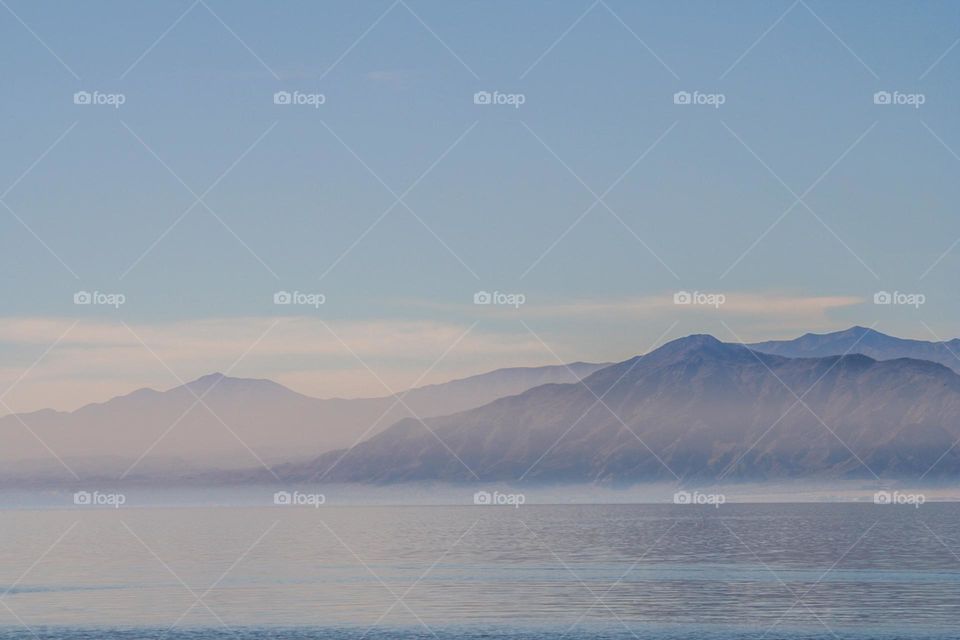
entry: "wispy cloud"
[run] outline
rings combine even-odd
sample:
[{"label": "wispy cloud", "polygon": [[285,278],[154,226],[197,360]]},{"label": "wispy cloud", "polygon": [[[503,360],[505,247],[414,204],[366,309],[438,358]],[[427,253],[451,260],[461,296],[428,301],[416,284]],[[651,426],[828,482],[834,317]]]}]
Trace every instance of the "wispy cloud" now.
[{"label": "wispy cloud", "polygon": [[[543,300],[531,295],[527,297],[521,313],[526,317],[538,317],[558,321],[591,318],[599,322],[613,322],[643,319],[675,319],[684,315],[703,314],[719,311],[727,316],[746,317],[765,325],[774,319],[782,327],[821,328],[834,325],[835,320],[830,317],[831,312],[865,303],[866,299],[860,296],[826,295],[800,295],[785,293],[728,292],[721,289],[711,289],[700,293],[722,294],[724,301],[719,309],[705,308],[700,305],[677,305],[674,301],[674,290],[657,295]],[[407,303],[431,309],[458,310],[464,312],[478,309],[471,304],[451,304],[413,301]],[[499,317],[508,317],[516,311],[509,305],[493,305],[482,309]],[[688,289],[688,293],[695,293],[694,289]]]},{"label": "wispy cloud", "polygon": [[[776,318],[795,323],[816,323],[827,320],[830,311],[863,303],[866,299],[856,296],[810,296],[776,293],[767,295],[754,293],[723,292],[711,289],[709,293],[722,293],[724,301],[720,309],[725,314],[756,317],[757,319]],[[674,291],[665,294],[632,298],[590,299],[541,305],[531,304],[526,311],[533,314],[555,317],[564,316],[571,317],[613,313],[621,317],[654,317],[699,310],[697,306],[685,307],[674,304]]]}]

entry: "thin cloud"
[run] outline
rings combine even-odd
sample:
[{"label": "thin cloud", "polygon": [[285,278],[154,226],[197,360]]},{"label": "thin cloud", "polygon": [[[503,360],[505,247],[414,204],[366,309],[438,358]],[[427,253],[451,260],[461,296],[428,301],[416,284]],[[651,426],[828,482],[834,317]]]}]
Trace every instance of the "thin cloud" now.
[{"label": "thin cloud", "polygon": [[[686,314],[711,312],[716,309],[705,305],[679,305],[674,302],[674,290],[662,294],[635,297],[599,298],[585,298],[566,301],[540,300],[533,296],[527,296],[521,312],[524,317],[547,318],[556,321],[592,318],[599,322],[615,322],[642,319],[676,319]],[[808,326],[815,328],[834,325],[830,312],[865,303],[865,298],[857,296],[815,296],[778,293],[756,293],[726,292],[711,289],[702,293],[723,294],[724,302],[717,310],[727,315],[755,318],[759,323],[775,319],[787,326]],[[469,312],[478,308],[470,304],[449,304],[407,300],[407,304],[429,309]],[[492,305],[481,309],[504,318],[517,313],[511,305]]]},{"label": "thin cloud", "polygon": [[[711,290],[707,293],[721,293],[725,299],[719,309],[726,314],[761,317],[781,317],[790,321],[805,320],[825,320],[829,311],[864,303],[865,298],[854,296],[801,296],[781,294],[731,293]],[[601,300],[584,300],[574,302],[542,305],[530,304],[525,311],[534,314],[555,317],[571,317],[600,314],[616,314],[622,317],[652,317],[701,310],[698,305],[676,305],[673,296],[675,292],[669,292],[661,295]]]}]

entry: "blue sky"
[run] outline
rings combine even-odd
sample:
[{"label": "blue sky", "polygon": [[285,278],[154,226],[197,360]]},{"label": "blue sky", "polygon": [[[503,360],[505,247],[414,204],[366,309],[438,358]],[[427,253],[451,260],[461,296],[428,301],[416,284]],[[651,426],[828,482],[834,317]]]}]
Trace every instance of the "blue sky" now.
[{"label": "blue sky", "polygon": [[[430,367],[425,383],[505,365],[624,359],[666,338],[697,332],[748,341],[863,324],[900,335],[930,339],[960,336],[955,280],[960,250],[947,251],[960,236],[958,86],[960,7],[951,2],[424,2],[42,2],[9,1],[0,10],[4,97],[0,107],[0,231],[3,301],[0,317],[0,384],[14,408],[68,407],[147,385],[164,387],[217,368],[239,375],[269,376],[317,396],[375,394],[409,385]],[[523,293],[522,308],[472,305],[476,290]],[[323,293],[323,307],[276,306],[272,296],[278,290]],[[722,308],[672,305],[677,290],[723,293]],[[124,294],[122,307],[73,304],[79,290]],[[923,294],[922,306],[872,304],[877,290]],[[124,95],[121,107],[73,104],[77,91]],[[273,104],[276,91],[324,95],[320,107]],[[474,104],[477,91],[523,95],[520,107]],[[680,91],[723,95],[720,107],[673,103]],[[923,96],[922,106],[873,104],[876,91]]]}]

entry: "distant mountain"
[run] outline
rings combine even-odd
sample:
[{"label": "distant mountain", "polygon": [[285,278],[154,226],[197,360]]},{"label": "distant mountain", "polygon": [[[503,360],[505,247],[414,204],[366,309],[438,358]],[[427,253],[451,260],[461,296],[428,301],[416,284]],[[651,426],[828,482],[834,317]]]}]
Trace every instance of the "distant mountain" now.
[{"label": "distant mountain", "polygon": [[842,331],[823,334],[808,333],[795,339],[763,342],[747,345],[756,351],[789,357],[820,357],[850,353],[863,354],[877,360],[887,360],[899,358],[913,358],[939,363],[960,373],[960,339],[940,342],[934,342],[899,338],[887,335],[869,328],[855,326]]},{"label": "distant mountain", "polygon": [[932,467],[929,478],[960,475],[960,447],[949,449],[960,437],[960,376],[940,364],[912,359],[878,361],[861,354],[797,359],[754,352],[743,346],[723,343],[709,336],[698,335],[674,341],[648,354],[601,369],[578,384],[548,384],[467,411],[426,420],[429,430],[417,420],[406,419],[347,451],[328,453],[309,463],[285,465],[279,471],[286,478],[378,483],[427,480],[474,481],[470,468],[482,481],[557,481],[615,483],[649,480],[706,479],[838,478],[919,477]]},{"label": "distant mountain", "polygon": [[[571,364],[533,367],[504,368],[444,383],[424,386],[413,389],[404,398],[404,402],[420,417],[443,415],[482,405],[499,398],[515,395],[544,384],[569,383],[585,378],[610,364],[576,362]],[[393,422],[387,421],[383,429]]]},{"label": "distant mountain", "polygon": [[377,433],[412,413],[425,417],[461,411],[547,383],[576,381],[607,365],[576,363],[572,365],[505,369],[411,390],[402,398],[405,406],[392,397],[357,399],[318,399],[300,394],[270,380],[233,378],[214,373],[166,391],[144,389],[70,412],[47,410],[0,417],[0,479],[38,474],[62,477],[68,473],[52,453],[60,457],[80,476],[117,477],[143,456],[136,466],[137,473],[173,475],[217,468],[240,468],[258,464],[255,455],[269,464],[295,459],[353,445],[360,439]]}]

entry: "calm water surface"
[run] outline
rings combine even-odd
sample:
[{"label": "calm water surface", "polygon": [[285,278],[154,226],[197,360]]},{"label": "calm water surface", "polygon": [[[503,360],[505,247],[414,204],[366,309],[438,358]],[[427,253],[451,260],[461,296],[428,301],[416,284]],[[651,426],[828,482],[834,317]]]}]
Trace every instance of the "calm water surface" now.
[{"label": "calm water surface", "polygon": [[919,508],[865,504],[676,506],[638,505],[483,507],[159,508],[5,510],[0,516],[0,638],[348,638],[740,638],[957,638],[960,618],[960,505],[928,503]]}]

